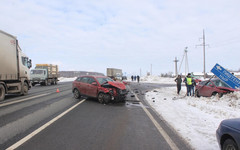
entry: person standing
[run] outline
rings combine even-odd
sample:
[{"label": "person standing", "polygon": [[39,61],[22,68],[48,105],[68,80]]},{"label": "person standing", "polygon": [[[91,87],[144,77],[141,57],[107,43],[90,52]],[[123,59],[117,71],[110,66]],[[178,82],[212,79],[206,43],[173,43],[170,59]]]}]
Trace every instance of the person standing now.
[{"label": "person standing", "polygon": [[141,76],[137,75],[137,81],[139,84],[140,77]]},{"label": "person standing", "polygon": [[177,84],[177,93],[179,96],[180,90],[181,92],[181,87],[182,79],[181,75],[177,75],[179,76],[175,79],[175,81]]},{"label": "person standing", "polygon": [[191,95],[192,87],[192,83],[193,85],[192,80],[192,78],[190,73],[189,72],[187,76],[184,80],[185,84],[186,82],[187,90],[187,96],[191,96],[192,94]]},{"label": "person standing", "polygon": [[195,96],[195,89],[196,83],[194,79],[192,77],[192,87],[191,88],[192,92],[192,96]]},{"label": "person standing", "polygon": [[131,79],[133,82],[133,76],[132,74]]},{"label": "person standing", "polygon": [[136,74],[134,77],[134,81],[136,81]]}]

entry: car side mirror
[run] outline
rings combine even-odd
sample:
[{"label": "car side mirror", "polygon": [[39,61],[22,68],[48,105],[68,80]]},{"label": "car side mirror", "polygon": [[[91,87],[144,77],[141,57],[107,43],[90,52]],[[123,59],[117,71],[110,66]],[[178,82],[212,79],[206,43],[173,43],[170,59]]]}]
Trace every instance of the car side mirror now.
[{"label": "car side mirror", "polygon": [[92,82],[92,85],[97,86],[97,82]]},{"label": "car side mirror", "polygon": [[210,87],[214,87],[214,85],[213,84],[209,84]]}]

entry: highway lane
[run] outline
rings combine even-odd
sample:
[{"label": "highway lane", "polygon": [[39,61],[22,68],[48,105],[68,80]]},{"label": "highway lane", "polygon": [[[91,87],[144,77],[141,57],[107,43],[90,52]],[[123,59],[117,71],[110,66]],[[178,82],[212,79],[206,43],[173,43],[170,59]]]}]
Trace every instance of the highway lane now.
[{"label": "highway lane", "polygon": [[[161,134],[143,108],[147,109],[156,121],[164,130],[178,149],[191,149],[171,128],[170,126],[145,103],[144,96],[145,92],[149,91],[155,88],[163,86],[169,86],[171,85],[148,84],[143,84],[131,83],[129,86],[129,90],[134,92],[128,94],[127,101],[126,103],[122,103],[105,105],[100,104],[94,99],[90,99],[84,100],[84,98],[78,100],[74,99],[71,90],[71,82],[45,87],[39,86],[33,87],[29,92],[29,96],[17,97],[12,97],[8,98],[6,103],[17,100],[31,97],[43,94],[45,95],[22,102],[0,107],[0,149],[5,149],[17,142],[48,122],[49,121],[76,104],[78,105],[59,119],[28,140],[17,148],[26,150],[35,149],[87,149],[101,149],[106,150],[119,149],[141,149],[162,149],[167,150],[173,149],[166,140],[164,135]],[[60,93],[56,93],[56,88],[60,88]]]},{"label": "highway lane", "polygon": [[[71,82],[64,82],[57,85],[49,86],[38,86],[34,87],[30,90],[28,95],[24,96],[19,96],[13,95],[7,96],[5,100],[0,104],[0,149],[8,147],[36,129],[37,128],[59,114],[75,104],[80,101],[74,99],[71,90]],[[57,87],[60,91],[60,93],[56,93]]]}]

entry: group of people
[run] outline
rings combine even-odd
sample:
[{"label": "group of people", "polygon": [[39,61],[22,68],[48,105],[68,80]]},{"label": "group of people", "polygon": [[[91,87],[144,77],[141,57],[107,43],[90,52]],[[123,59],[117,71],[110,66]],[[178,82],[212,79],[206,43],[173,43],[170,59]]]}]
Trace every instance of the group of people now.
[{"label": "group of people", "polygon": [[131,78],[132,81],[136,81],[136,79],[138,83],[140,79],[140,76],[139,75],[135,76],[132,75]]},{"label": "group of people", "polygon": [[195,92],[194,94],[195,90],[196,83],[195,81],[192,77],[190,73],[188,73],[188,74],[182,82],[182,80],[182,79],[181,75],[177,75],[179,76],[175,79],[175,81],[177,84],[177,94],[179,94],[181,90],[181,85],[182,83],[183,81],[184,82],[187,88],[187,96],[194,96]]}]

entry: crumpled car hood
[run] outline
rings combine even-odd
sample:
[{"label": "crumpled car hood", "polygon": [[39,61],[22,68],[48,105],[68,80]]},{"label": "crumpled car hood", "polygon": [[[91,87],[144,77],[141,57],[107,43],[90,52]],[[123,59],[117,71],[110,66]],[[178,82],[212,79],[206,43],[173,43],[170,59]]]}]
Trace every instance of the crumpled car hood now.
[{"label": "crumpled car hood", "polygon": [[121,89],[122,90],[126,89],[126,87],[123,83],[115,81],[114,82],[110,81],[108,81],[108,84],[117,88]]}]

